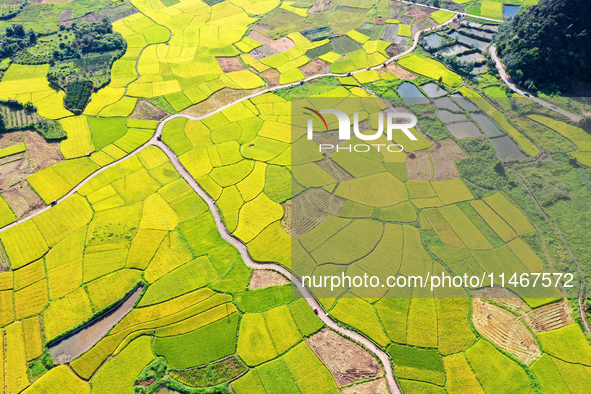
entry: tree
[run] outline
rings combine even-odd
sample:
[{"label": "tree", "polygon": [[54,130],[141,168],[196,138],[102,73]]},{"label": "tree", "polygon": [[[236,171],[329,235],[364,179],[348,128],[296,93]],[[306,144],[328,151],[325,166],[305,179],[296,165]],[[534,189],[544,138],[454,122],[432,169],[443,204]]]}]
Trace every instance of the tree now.
[{"label": "tree", "polygon": [[24,38],[26,34],[25,30],[23,26],[24,25],[17,24],[15,25],[13,25],[14,34],[17,38],[18,37]]},{"label": "tree", "polygon": [[9,37],[13,37],[14,35],[14,30],[11,26],[7,26],[9,27],[6,27],[5,32],[6,30],[6,36]]},{"label": "tree", "polygon": [[34,30],[30,30],[28,34],[29,39],[29,43],[32,45],[35,45],[37,42],[37,35]]},{"label": "tree", "polygon": [[440,8],[440,0],[433,0],[433,7]]}]

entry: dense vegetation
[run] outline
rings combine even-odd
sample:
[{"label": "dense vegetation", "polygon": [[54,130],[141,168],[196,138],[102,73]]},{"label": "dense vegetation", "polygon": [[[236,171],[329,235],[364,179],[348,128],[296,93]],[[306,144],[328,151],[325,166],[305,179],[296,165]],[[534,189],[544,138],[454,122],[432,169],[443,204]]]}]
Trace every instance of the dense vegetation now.
[{"label": "dense vegetation", "polygon": [[68,85],[64,102],[65,107],[77,114],[82,113],[85,107],[89,100],[93,90],[93,85],[92,81],[86,80],[75,80]]},{"label": "dense vegetation", "polygon": [[497,47],[511,77],[519,84],[533,90],[542,89],[553,91],[570,91],[572,84],[580,80],[589,80],[591,73],[591,33],[589,29],[588,18],[591,13],[591,3],[587,0],[541,0],[539,5],[530,7],[500,27],[497,39]]},{"label": "dense vegetation", "polygon": [[22,50],[37,43],[37,35],[34,30],[30,30],[27,32],[23,26],[19,24],[15,24],[6,28],[4,36],[0,36],[0,59],[2,59],[10,57]]},{"label": "dense vegetation", "polygon": [[477,137],[462,140],[458,140],[458,144],[467,155],[469,157],[457,161],[457,166],[459,170],[461,177],[479,186],[489,190],[502,188],[507,184],[505,170],[501,161],[497,158],[494,148],[491,143],[482,137]]},{"label": "dense vegetation", "polygon": [[552,175],[549,171],[542,169],[538,169],[534,170],[530,168],[522,169],[522,173],[525,177],[525,181],[530,189],[538,196],[539,203],[543,206],[551,206],[559,200],[565,200],[569,199],[569,188]]}]

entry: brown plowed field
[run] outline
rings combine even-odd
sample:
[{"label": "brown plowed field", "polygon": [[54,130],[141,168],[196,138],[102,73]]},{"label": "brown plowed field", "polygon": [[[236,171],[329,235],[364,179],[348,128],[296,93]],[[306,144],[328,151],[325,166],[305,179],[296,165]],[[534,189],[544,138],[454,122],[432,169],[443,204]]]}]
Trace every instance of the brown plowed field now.
[{"label": "brown plowed field", "polygon": [[473,314],[472,319],[475,327],[482,335],[503,349],[511,353],[525,363],[528,364],[541,356],[541,351],[533,335],[519,318],[508,311],[502,308],[484,301],[484,300],[476,298],[473,301]]},{"label": "brown plowed field", "polygon": [[566,299],[558,302],[552,303],[535,309],[527,313],[523,316],[523,320],[537,333],[555,330],[574,323],[572,314],[572,310]]},{"label": "brown plowed field", "polygon": [[288,279],[282,275],[274,271],[270,270],[265,270],[257,269],[253,271],[253,272],[248,288],[253,290],[263,288],[280,285],[284,285],[289,283]]},{"label": "brown plowed field", "polygon": [[448,139],[439,142],[432,146],[429,150],[433,164],[434,172],[433,180],[437,181],[453,179],[459,177],[453,160],[466,157],[464,154],[454,141]]},{"label": "brown plowed field", "polygon": [[485,288],[473,291],[474,296],[491,301],[508,309],[520,316],[530,311],[531,309],[525,302],[514,293],[505,288],[499,287],[493,287],[491,288]]},{"label": "brown plowed field", "polygon": [[328,328],[325,328],[320,331],[309,338],[307,342],[310,347],[332,374],[336,381],[338,386],[346,385],[359,381],[378,377],[383,375],[382,369],[378,362],[363,348],[357,344],[341,336]]},{"label": "brown plowed field", "polygon": [[425,151],[415,152],[415,158],[407,158],[406,162],[407,174],[407,178],[410,180],[429,180],[432,176],[432,171],[431,164],[428,153]]}]

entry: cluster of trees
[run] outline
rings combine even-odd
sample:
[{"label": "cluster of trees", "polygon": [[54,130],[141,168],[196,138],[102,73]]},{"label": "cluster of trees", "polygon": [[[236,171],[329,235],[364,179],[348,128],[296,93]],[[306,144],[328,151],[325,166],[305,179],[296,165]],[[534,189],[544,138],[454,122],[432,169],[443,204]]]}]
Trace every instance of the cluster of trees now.
[{"label": "cluster of trees", "polygon": [[484,137],[476,137],[458,140],[458,144],[467,155],[467,158],[458,160],[456,164],[462,177],[481,187],[490,190],[504,188],[507,184],[507,179],[503,163],[497,158],[495,150],[491,143]]},{"label": "cluster of trees", "polygon": [[73,23],[71,27],[60,26],[61,31],[71,30],[74,35],[74,39],[71,44],[61,43],[59,49],[54,51],[53,56],[54,60],[63,60],[79,58],[88,53],[99,53],[115,51],[122,53],[126,50],[127,44],[124,38],[118,32],[113,32],[111,23],[107,19],[103,19],[102,22],[93,22]]},{"label": "cluster of trees", "polygon": [[525,177],[525,181],[527,185],[534,193],[542,206],[550,206],[560,200],[565,200],[570,199],[568,187],[556,179],[548,170],[525,168],[522,173]]},{"label": "cluster of trees", "polygon": [[64,100],[64,104],[66,108],[70,110],[76,114],[82,113],[85,107],[89,100],[93,90],[93,85],[92,81],[86,80],[76,80],[68,84],[66,91],[66,95]]},{"label": "cluster of trees", "polygon": [[554,92],[569,92],[573,83],[580,80],[591,81],[591,28],[589,24],[589,18],[591,14],[591,0],[541,0],[537,6],[532,6],[506,23],[500,26],[499,32],[496,38],[498,51],[510,75],[515,82],[532,90],[542,89]]},{"label": "cluster of trees", "polygon": [[0,58],[7,58],[12,56],[23,49],[35,45],[37,42],[37,33],[33,30],[26,31],[24,27],[20,24],[16,24],[11,26],[6,27],[4,36],[0,38]]}]

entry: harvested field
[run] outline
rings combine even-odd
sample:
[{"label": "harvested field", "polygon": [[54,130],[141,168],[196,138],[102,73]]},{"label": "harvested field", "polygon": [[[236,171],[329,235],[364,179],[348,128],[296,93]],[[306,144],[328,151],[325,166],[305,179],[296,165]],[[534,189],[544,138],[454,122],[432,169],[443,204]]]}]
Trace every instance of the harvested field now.
[{"label": "harvested field", "polygon": [[253,271],[253,272],[248,288],[252,290],[264,288],[274,286],[284,285],[289,283],[288,279],[282,275],[272,270],[267,270],[257,269]]},{"label": "harvested field", "polygon": [[237,90],[228,88],[225,88],[213,94],[207,99],[182,111],[181,113],[194,116],[203,116],[239,99],[250,95],[265,89],[261,87],[262,88]]},{"label": "harvested field", "polygon": [[269,87],[277,86],[280,85],[280,72],[272,68],[267,70],[262,73],[260,73],[260,76],[264,78],[268,83]]},{"label": "harvested field", "polygon": [[518,315],[522,315],[530,311],[531,309],[522,299],[508,289],[500,287],[493,287],[491,288],[484,288],[473,291],[473,296],[476,297],[482,298],[495,303],[509,309]]},{"label": "harvested field", "polygon": [[49,143],[40,135],[36,132],[27,130],[28,131],[24,131],[24,138],[27,148],[29,163],[32,172],[36,172],[42,169],[64,160],[60,152],[60,143],[58,142]]},{"label": "harvested field", "polygon": [[345,200],[332,195],[323,189],[314,188],[308,189],[294,197],[290,202],[289,215],[286,208],[282,222],[285,222],[284,228],[289,225],[290,234],[296,238],[305,234],[312,230],[322,222],[328,214],[336,216],[345,204]]},{"label": "harvested field", "polygon": [[250,52],[249,53],[251,56],[257,60],[261,60],[268,57],[272,56],[278,53],[277,51],[276,51],[268,45],[264,45],[254,49]]},{"label": "harvested field", "polygon": [[216,59],[222,70],[225,73],[244,70],[245,68],[241,62],[240,61],[238,57],[221,57]]},{"label": "harvested field", "polygon": [[344,394],[388,394],[389,392],[385,378],[379,379],[367,382],[361,383],[341,389],[341,393]]},{"label": "harvested field", "polygon": [[381,37],[382,40],[390,42],[394,42],[397,36],[398,32],[398,25],[396,24],[387,24],[385,27]]},{"label": "harvested field", "polygon": [[349,173],[336,163],[332,160],[326,158],[316,164],[332,177],[339,182],[354,179]]},{"label": "harvested field", "polygon": [[322,12],[329,11],[332,5],[332,0],[316,0],[313,6],[308,10],[308,14],[318,13]]},{"label": "harvested field", "polygon": [[423,19],[419,21],[414,23],[412,26],[412,33],[411,33],[413,37],[419,31],[420,31],[436,26],[437,24],[436,22],[429,18],[425,19]]},{"label": "harvested field", "polygon": [[303,67],[300,67],[300,71],[307,77],[322,73],[328,73],[330,68],[329,64],[319,59],[316,59],[311,61]]},{"label": "harvested field", "polygon": [[466,157],[465,155],[453,140],[448,139],[439,142],[432,146],[429,150],[433,164],[434,170],[433,180],[437,181],[453,179],[459,177],[453,160]]},{"label": "harvested field", "polygon": [[523,316],[523,320],[537,333],[555,330],[561,328],[562,328],[574,323],[572,314],[572,310],[566,299],[558,302],[552,303],[535,309],[527,313]]},{"label": "harvested field", "polygon": [[68,20],[72,19],[73,11],[73,9],[62,10],[58,17],[57,21],[58,23],[67,21]]},{"label": "harvested field", "polygon": [[406,16],[408,16],[416,18],[418,20],[425,18],[426,18],[432,13],[436,11],[436,9],[415,6],[411,6],[408,11],[403,14]]},{"label": "harvested field", "polygon": [[285,52],[295,46],[295,44],[292,40],[287,37],[284,37],[277,40],[271,42],[267,44],[273,49],[279,53]]},{"label": "harvested field", "polygon": [[433,176],[432,171],[431,164],[428,153],[424,151],[415,152],[415,158],[408,158],[406,161],[407,175],[407,179],[412,180],[428,180]]},{"label": "harvested field", "polygon": [[[12,186],[21,181],[33,172],[31,170],[24,154],[22,159],[9,162],[1,166],[0,167],[0,191],[5,190]],[[18,156],[12,156],[16,158]]]},{"label": "harvested field", "polygon": [[386,68],[387,71],[395,75],[401,79],[407,80],[411,80],[417,78],[417,75],[403,68],[397,64],[393,62],[387,65]]},{"label": "harvested field", "polygon": [[17,217],[20,218],[24,217],[46,206],[45,204],[27,182],[20,182],[19,184],[8,189],[2,192],[2,196],[10,206]]},{"label": "harvested field", "polygon": [[[251,32],[248,36],[248,37],[257,41],[264,45],[268,45],[272,43],[274,41],[273,40],[260,33],[257,31],[251,31]],[[268,30],[270,26],[260,26]]]},{"label": "harvested field", "polygon": [[397,37],[394,43],[387,48],[386,49],[386,53],[389,57],[393,57],[403,52],[407,49],[408,39],[407,39],[403,37]]},{"label": "harvested field", "polygon": [[500,347],[509,352],[526,364],[530,363],[541,356],[541,351],[533,335],[519,318],[508,311],[495,305],[486,302],[481,299],[475,298],[473,301],[473,313],[472,320],[477,330],[485,337]]},{"label": "harvested field", "polygon": [[0,135],[0,149],[19,144],[23,142],[22,132],[11,132],[13,133],[8,133]]},{"label": "harvested field", "polygon": [[332,374],[336,381],[338,386],[349,384],[383,375],[383,371],[378,363],[367,351],[357,344],[351,341],[346,339],[328,328],[324,328],[307,340],[308,344]]},{"label": "harvested field", "polygon": [[137,101],[135,109],[129,117],[133,119],[156,120],[160,120],[166,117],[168,115],[164,111],[152,103],[143,99]]}]

